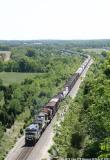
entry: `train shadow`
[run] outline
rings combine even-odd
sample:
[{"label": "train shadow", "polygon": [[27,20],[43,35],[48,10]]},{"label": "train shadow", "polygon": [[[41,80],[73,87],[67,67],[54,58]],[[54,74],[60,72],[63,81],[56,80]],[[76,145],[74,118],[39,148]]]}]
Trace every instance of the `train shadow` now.
[{"label": "train shadow", "polygon": [[31,148],[35,146],[35,144],[25,144],[20,148]]}]

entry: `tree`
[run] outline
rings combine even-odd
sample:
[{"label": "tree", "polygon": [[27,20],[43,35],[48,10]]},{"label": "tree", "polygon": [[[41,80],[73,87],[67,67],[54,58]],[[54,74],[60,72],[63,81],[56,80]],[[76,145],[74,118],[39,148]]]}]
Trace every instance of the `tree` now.
[{"label": "tree", "polygon": [[27,51],[26,55],[29,57],[34,57],[36,53],[34,52],[36,51],[31,48],[28,48]]},{"label": "tree", "polygon": [[3,82],[1,78],[0,80],[0,86],[4,85],[3,84]]},{"label": "tree", "polygon": [[9,111],[7,112],[12,113],[14,114],[15,117],[18,113],[19,115],[22,111],[22,108],[18,99],[12,99],[9,105]]}]

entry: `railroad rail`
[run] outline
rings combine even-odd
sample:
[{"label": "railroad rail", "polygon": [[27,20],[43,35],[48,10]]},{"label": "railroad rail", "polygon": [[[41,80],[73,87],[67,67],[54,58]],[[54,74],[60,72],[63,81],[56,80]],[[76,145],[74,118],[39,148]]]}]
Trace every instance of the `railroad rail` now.
[{"label": "railroad rail", "polygon": [[26,160],[32,151],[34,147],[23,147],[23,148],[21,152],[15,160]]}]

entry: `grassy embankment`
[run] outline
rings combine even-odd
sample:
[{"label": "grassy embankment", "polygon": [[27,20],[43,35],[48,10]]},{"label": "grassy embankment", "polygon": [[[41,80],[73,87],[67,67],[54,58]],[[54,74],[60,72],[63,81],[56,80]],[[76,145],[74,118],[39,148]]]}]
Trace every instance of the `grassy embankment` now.
[{"label": "grassy embankment", "polygon": [[[2,138],[0,146],[0,160],[3,160],[4,159],[6,155],[9,151],[14,145],[17,139],[21,137],[21,135],[23,132],[23,130],[22,129],[25,123],[26,117],[27,119],[30,115],[30,114],[29,110],[26,110],[26,111],[19,115],[16,120],[14,124],[11,128],[12,129],[7,129],[7,131],[5,132],[3,137]],[[21,134],[20,132],[21,130]]]}]

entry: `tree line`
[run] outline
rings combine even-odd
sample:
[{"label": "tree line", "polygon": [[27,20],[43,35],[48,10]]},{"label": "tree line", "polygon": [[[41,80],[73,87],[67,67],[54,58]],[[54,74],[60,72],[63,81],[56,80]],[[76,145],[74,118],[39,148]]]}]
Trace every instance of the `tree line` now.
[{"label": "tree line", "polygon": [[[47,46],[43,48],[39,47],[18,47],[12,48],[11,52],[12,52],[11,56],[11,60],[7,62],[2,62],[4,61],[0,60],[0,72],[4,72],[2,71],[9,72],[16,72],[38,73],[44,73],[49,72],[50,69],[52,65],[53,65],[57,62],[54,61],[57,61],[57,57],[59,60],[59,57],[63,59],[61,60],[65,62],[66,63],[64,64],[69,63],[68,60],[67,56],[65,54],[65,58],[63,55],[60,51],[56,50],[56,48],[48,47]],[[71,57],[71,54],[70,55]],[[52,56],[53,55],[55,56]]]}]

